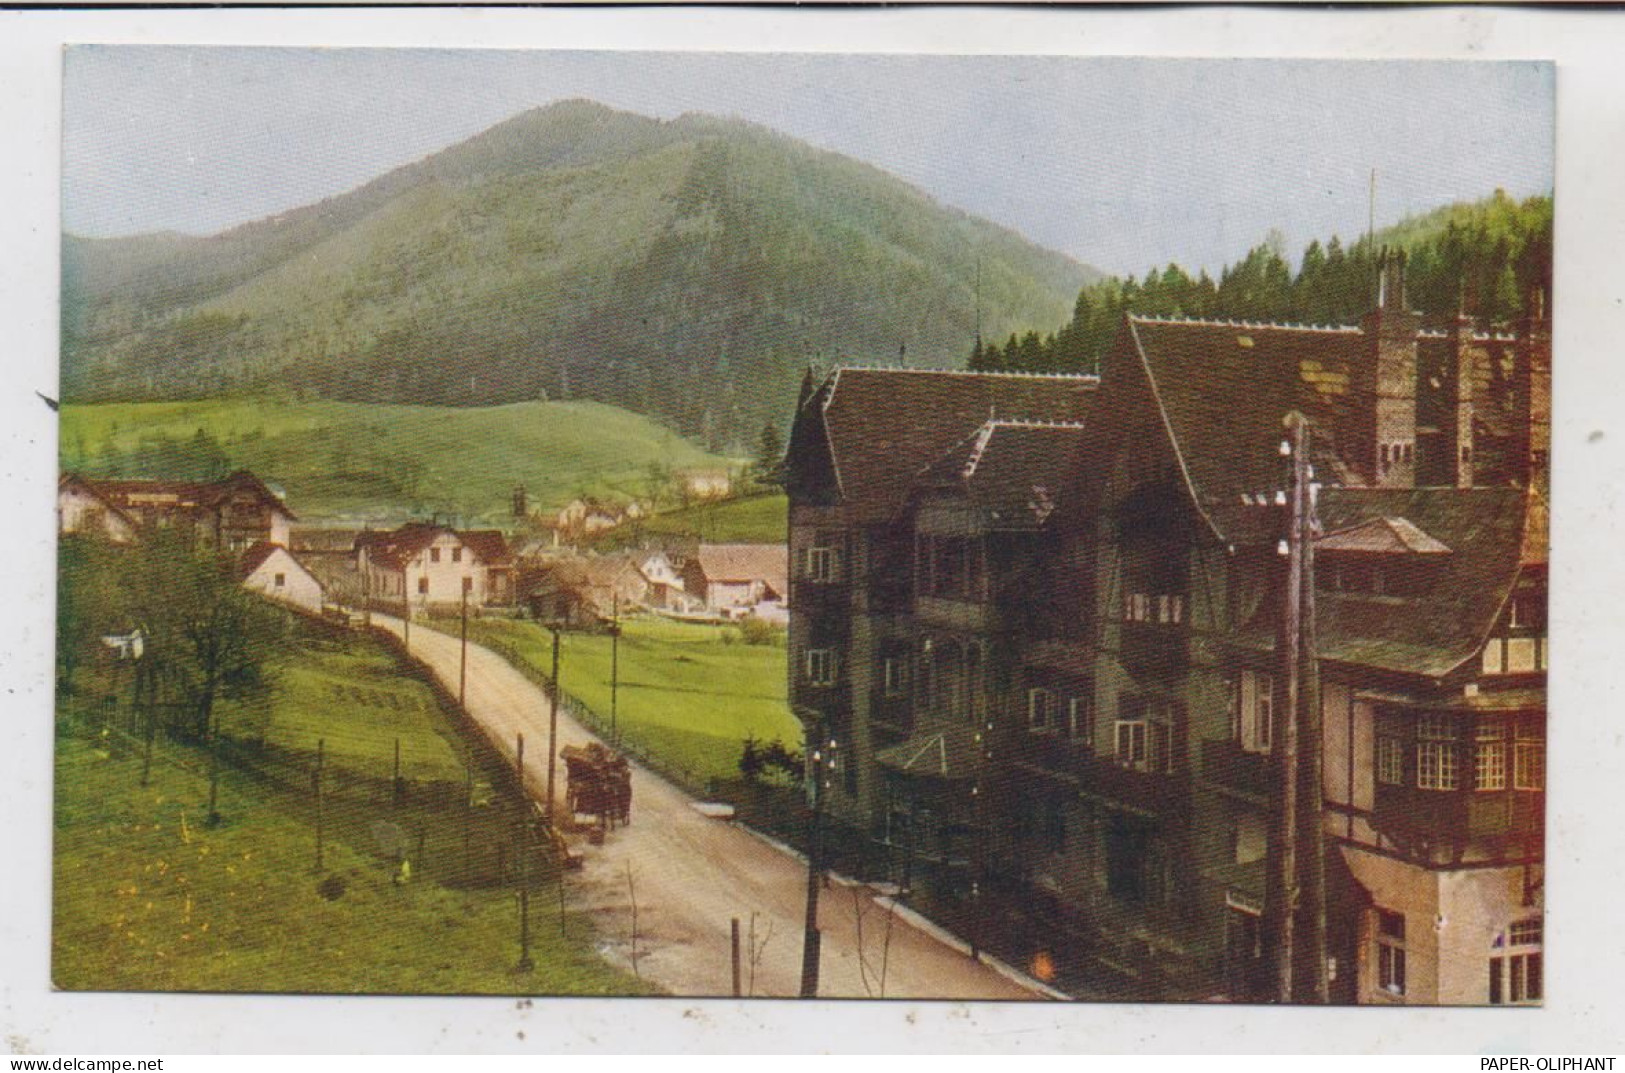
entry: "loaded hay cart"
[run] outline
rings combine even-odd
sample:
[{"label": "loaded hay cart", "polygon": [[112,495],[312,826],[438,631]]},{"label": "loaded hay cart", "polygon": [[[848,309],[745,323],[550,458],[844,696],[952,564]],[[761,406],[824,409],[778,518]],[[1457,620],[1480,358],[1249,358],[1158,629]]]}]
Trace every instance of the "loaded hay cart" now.
[{"label": "loaded hay cart", "polygon": [[583,814],[595,817],[599,828],[613,828],[617,823],[628,824],[630,820],[631,786],[629,765],[627,759],[596,741],[584,747],[566,746],[560,751],[567,769],[566,805],[572,819]]}]

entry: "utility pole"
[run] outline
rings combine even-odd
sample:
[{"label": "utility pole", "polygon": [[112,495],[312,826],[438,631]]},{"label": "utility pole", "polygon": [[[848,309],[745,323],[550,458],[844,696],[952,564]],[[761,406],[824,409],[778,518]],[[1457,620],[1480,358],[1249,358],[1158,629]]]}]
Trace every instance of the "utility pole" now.
[{"label": "utility pole", "polygon": [[1272,717],[1275,723],[1272,781],[1277,807],[1271,823],[1264,926],[1273,958],[1276,1002],[1291,1003],[1294,999],[1295,929],[1298,894],[1298,748],[1300,655],[1302,600],[1302,543],[1299,537],[1304,524],[1307,465],[1302,416],[1295,413],[1285,419],[1288,435],[1279,448],[1288,465],[1288,488],[1277,493],[1276,502],[1286,508],[1286,530],[1278,544],[1282,601],[1276,645],[1277,677]]},{"label": "utility pole", "polygon": [[1300,415],[1297,425],[1299,455],[1304,456],[1302,489],[1303,517],[1295,536],[1300,546],[1301,596],[1299,693],[1301,706],[1300,789],[1298,797],[1301,936],[1299,950],[1302,961],[1295,975],[1299,983],[1298,1001],[1324,1005],[1330,1002],[1327,957],[1325,868],[1323,820],[1324,806],[1322,708],[1317,640],[1314,541],[1318,535],[1317,490],[1313,468],[1308,461],[1310,430]]},{"label": "utility pole", "polygon": [[611,725],[610,735],[612,744],[618,745],[617,709],[618,705],[618,649],[621,632],[618,609],[618,593],[612,596],[611,655],[611,703],[610,707]]},{"label": "utility pole", "polygon": [[403,647],[409,654],[410,648],[410,639],[411,613],[410,597],[407,591],[403,571],[402,596]]},{"label": "utility pole", "polygon": [[1315,475],[1309,458],[1310,428],[1302,414],[1287,414],[1281,452],[1288,464],[1287,489],[1277,493],[1276,504],[1284,508],[1284,530],[1279,541],[1281,609],[1277,640],[1277,680],[1273,708],[1272,791],[1278,805],[1271,824],[1264,927],[1273,959],[1276,1002],[1325,1004],[1330,1000],[1327,961],[1322,767],[1322,715],[1316,628],[1314,541],[1318,531]]},{"label": "utility pole", "polygon": [[462,589],[461,598],[461,650],[459,670],[459,707],[466,707],[467,632],[467,613],[468,591],[466,586]]},{"label": "utility pole", "polygon": [[548,627],[552,634],[552,649],[550,691],[549,734],[549,753],[546,786],[546,805],[545,814],[549,827],[553,826],[556,759],[557,755],[557,719],[558,715],[561,636],[561,625],[555,624]]},{"label": "utility pole", "polygon": [[834,761],[816,744],[823,740],[823,726],[820,722],[809,762],[809,794],[811,809],[808,852],[808,869],[803,956],[799,996],[803,998],[816,998],[818,993],[821,946],[821,933],[818,926],[818,910],[819,892],[823,882],[822,841],[822,815],[825,792],[829,787],[826,777],[826,763]]}]

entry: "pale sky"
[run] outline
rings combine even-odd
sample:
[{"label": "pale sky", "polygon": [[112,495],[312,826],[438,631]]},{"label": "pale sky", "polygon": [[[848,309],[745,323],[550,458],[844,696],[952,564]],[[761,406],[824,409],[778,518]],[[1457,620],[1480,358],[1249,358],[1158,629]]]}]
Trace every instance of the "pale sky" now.
[{"label": "pale sky", "polygon": [[67,50],[65,79],[63,226],[76,234],[103,236],[162,230],[207,234],[348,190],[529,108],[576,96],[664,119],[690,110],[745,118],[884,168],[950,205],[978,214],[1108,272],[1138,274],[1171,261],[1216,272],[1278,228],[1294,261],[1310,238],[1356,237],[1367,224],[1369,174],[1377,169],[1377,225],[1448,202],[1486,196],[1499,186],[1518,198],[1551,191],[1553,183],[1553,67],[1534,62],[1369,62],[1093,59],[998,57],[84,46]]}]

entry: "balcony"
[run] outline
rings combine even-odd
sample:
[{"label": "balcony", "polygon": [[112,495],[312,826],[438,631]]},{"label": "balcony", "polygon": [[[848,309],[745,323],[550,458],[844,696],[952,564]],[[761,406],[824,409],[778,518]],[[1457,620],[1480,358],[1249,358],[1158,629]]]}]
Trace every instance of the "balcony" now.
[{"label": "balcony", "polygon": [[1234,740],[1219,740],[1205,740],[1200,743],[1201,775],[1209,783],[1240,793],[1258,797],[1269,797],[1270,791],[1269,754],[1246,751]]},{"label": "balcony", "polygon": [[1189,632],[1183,624],[1171,624],[1127,621],[1121,624],[1120,643],[1120,658],[1124,666],[1136,675],[1153,678],[1167,678],[1181,676],[1189,667]]},{"label": "balcony", "polygon": [[1380,784],[1376,788],[1373,825],[1403,844],[1462,844],[1480,839],[1538,840],[1544,824],[1544,792],[1515,790],[1479,791],[1468,789],[1441,791]]},{"label": "balcony", "polygon": [[843,581],[818,581],[799,576],[791,582],[790,605],[797,610],[816,615],[838,611],[845,614],[850,604],[850,589]]},{"label": "balcony", "polygon": [[986,633],[992,629],[994,619],[992,606],[986,602],[922,595],[915,598],[915,617],[920,624],[967,633]]},{"label": "balcony", "polygon": [[1137,770],[1119,764],[1114,756],[1101,756],[1081,751],[1074,762],[1082,774],[1082,788],[1086,792],[1141,811],[1165,817],[1181,809],[1188,797],[1185,781],[1178,773],[1156,773]]}]

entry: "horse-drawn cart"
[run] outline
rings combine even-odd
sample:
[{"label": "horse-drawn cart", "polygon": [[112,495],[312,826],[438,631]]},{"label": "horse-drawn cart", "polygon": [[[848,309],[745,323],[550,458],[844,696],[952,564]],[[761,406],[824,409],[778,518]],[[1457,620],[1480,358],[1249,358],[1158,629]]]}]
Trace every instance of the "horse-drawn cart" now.
[{"label": "horse-drawn cart", "polygon": [[618,823],[630,823],[631,786],[629,765],[626,758],[595,741],[585,747],[567,746],[560,751],[567,770],[566,805],[571,818],[583,815],[594,817],[601,828],[611,828]]}]

